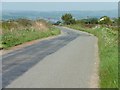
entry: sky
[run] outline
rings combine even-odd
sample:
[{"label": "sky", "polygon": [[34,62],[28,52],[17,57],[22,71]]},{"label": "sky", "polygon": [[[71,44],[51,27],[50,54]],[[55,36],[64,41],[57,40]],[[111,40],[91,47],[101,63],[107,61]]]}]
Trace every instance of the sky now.
[{"label": "sky", "polygon": [[22,10],[26,11],[26,10],[28,11],[32,10],[33,11],[66,11],[81,10],[114,10],[118,8],[118,3],[116,2],[3,2],[2,5],[2,9],[5,10],[15,10],[20,11],[18,10],[22,11],[20,10],[24,11]]},{"label": "sky", "polygon": [[119,2],[120,0],[0,0],[3,2]]}]

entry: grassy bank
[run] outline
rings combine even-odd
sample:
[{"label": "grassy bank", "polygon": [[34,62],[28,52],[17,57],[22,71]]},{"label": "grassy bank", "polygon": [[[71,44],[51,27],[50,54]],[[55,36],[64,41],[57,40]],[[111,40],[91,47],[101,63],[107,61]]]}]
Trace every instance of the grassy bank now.
[{"label": "grassy bank", "polygon": [[1,34],[0,35],[1,39],[2,37],[1,47],[4,49],[8,49],[10,47],[14,46],[30,41],[43,38],[51,36],[60,34],[60,30],[56,28],[49,23],[48,23],[45,21],[44,20],[34,21],[26,19],[21,19],[17,20],[7,21],[2,22],[2,26],[3,30]]},{"label": "grassy bank", "polygon": [[99,47],[99,55],[100,59],[99,70],[99,76],[100,78],[99,87],[104,88],[117,88],[118,86],[118,33],[117,29],[108,28],[99,26],[94,27],[90,28],[88,28],[84,27],[79,24],[74,24],[76,25],[68,25],[68,27],[79,30],[91,33],[98,37],[99,41],[98,43]]}]

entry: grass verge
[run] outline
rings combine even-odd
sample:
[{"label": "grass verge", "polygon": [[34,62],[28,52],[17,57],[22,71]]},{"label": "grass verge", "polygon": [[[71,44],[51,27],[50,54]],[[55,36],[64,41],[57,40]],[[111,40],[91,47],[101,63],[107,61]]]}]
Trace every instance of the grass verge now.
[{"label": "grass verge", "polygon": [[66,26],[77,30],[79,30],[84,31],[92,34],[98,37],[99,41],[98,40],[99,50],[99,55],[100,59],[99,68],[99,76],[100,80],[99,85],[100,88],[118,88],[118,31],[114,29],[98,26],[99,27],[90,28],[82,27],[81,25],[77,24],[73,25],[70,25]]},{"label": "grass verge", "polygon": [[60,30],[54,27],[50,27],[52,28],[49,28],[49,30],[41,31],[33,29],[27,29],[19,30],[15,30],[11,32],[10,30],[5,32],[5,33],[2,34],[2,43],[1,47],[4,49],[8,49],[10,47],[18,45],[23,43],[26,42],[34,40],[43,38],[56,35],[60,34]]}]

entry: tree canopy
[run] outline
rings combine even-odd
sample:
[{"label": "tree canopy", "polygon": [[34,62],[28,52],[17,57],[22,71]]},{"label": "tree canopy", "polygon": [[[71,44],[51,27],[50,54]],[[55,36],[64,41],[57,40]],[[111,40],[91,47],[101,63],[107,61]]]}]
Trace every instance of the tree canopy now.
[{"label": "tree canopy", "polygon": [[64,22],[65,24],[69,25],[70,24],[74,24],[75,22],[75,20],[71,14],[67,13],[66,14],[61,17],[61,18]]}]

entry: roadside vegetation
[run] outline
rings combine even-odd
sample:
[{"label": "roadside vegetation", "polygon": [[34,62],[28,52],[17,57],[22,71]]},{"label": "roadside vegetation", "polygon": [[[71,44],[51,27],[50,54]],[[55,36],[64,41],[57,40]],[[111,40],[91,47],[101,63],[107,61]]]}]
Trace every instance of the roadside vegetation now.
[{"label": "roadside vegetation", "polygon": [[[99,67],[99,76],[100,80],[99,85],[100,88],[118,88],[118,65],[118,48],[120,48],[120,47],[118,47],[118,24],[120,20],[120,18],[112,18],[112,19],[106,16],[104,16],[100,18],[93,18],[87,17],[87,19],[75,20],[71,14],[66,14],[61,17],[62,21],[59,21],[54,24],[57,25],[61,25],[78,30],[87,32],[92,34],[98,37],[99,53],[100,60]],[[34,40],[51,36],[60,34],[60,30],[56,28],[51,24],[47,22],[44,20],[31,20],[22,18],[14,20],[12,19],[5,21],[0,21],[0,38],[1,40],[0,45],[0,49],[7,49],[10,47],[14,46],[30,41]]]},{"label": "roadside vegetation", "polygon": [[115,18],[113,19],[108,18],[110,17],[104,16],[99,19],[97,18],[92,18],[77,20],[73,23],[65,23],[65,22],[63,19],[64,26],[78,30],[87,32],[92,34],[98,37],[99,53],[100,60],[99,67],[99,76],[100,80],[99,85],[100,88],[118,88],[118,23],[120,19]]},{"label": "roadside vegetation", "polygon": [[38,19],[40,20],[32,20],[21,18],[22,19],[13,20],[13,19],[5,21],[1,21],[0,24],[2,24],[2,27],[0,27],[0,36],[2,40],[1,39],[1,43],[0,48],[3,49],[8,49],[10,47],[18,45],[23,43],[26,42],[38,39],[47,37],[60,34],[60,30],[59,30],[56,28],[51,24],[44,20]]}]

